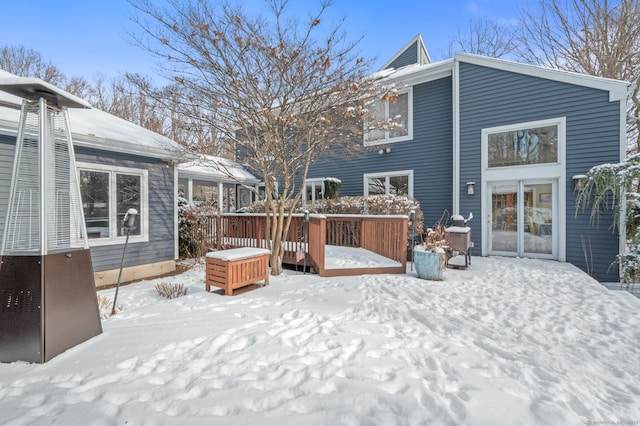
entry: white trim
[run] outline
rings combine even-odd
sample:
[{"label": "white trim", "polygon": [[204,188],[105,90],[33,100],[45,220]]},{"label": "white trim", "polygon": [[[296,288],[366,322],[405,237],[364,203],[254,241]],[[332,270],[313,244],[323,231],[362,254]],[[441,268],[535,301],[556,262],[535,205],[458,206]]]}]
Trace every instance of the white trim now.
[{"label": "white trim", "polygon": [[[566,134],[566,117],[559,117],[550,119],[519,123],[503,126],[481,129],[481,188],[483,195],[481,199],[481,215],[483,222],[481,229],[481,236],[483,243],[481,249],[483,257],[488,255],[488,227],[492,225],[489,215],[489,208],[491,204],[489,186],[494,183],[503,182],[516,182],[557,181],[556,191],[557,215],[552,219],[557,225],[557,240],[554,232],[555,250],[559,261],[566,261],[566,147],[567,143]],[[554,163],[511,166],[488,168],[488,134],[515,130],[547,126],[558,125],[558,145],[557,149],[558,161]]]},{"label": "white trim", "polygon": [[431,64],[423,65],[413,65],[407,66],[396,71],[392,71],[387,74],[384,79],[386,81],[394,81],[402,83],[405,86],[413,86],[418,84],[443,78],[452,75],[454,60],[448,59],[443,61]]},{"label": "white trim", "polygon": [[366,198],[369,194],[368,191],[368,178],[385,178],[385,194],[388,195],[389,193],[389,178],[397,176],[408,176],[408,194],[407,196],[412,198],[414,193],[413,189],[414,183],[414,170],[402,170],[400,171],[379,172],[375,173],[367,173],[363,174],[363,193]]},{"label": "white trim", "polygon": [[[224,204],[224,185],[222,182],[218,182],[217,187],[217,201],[218,211],[223,212],[225,207]],[[228,197],[227,199],[227,203],[229,201]]]},{"label": "white trim", "polygon": [[454,71],[452,80],[453,92],[453,112],[452,116],[453,126],[453,165],[452,163],[453,181],[452,202],[453,214],[458,214],[460,206],[460,121],[460,101],[459,97],[460,93],[459,76],[459,63],[456,59],[454,62]]},{"label": "white trim", "polygon": [[[626,193],[621,190],[620,198],[621,204],[621,209],[619,213],[620,217],[618,230],[619,244],[619,254],[624,254],[626,250]],[[627,135],[626,133],[627,125],[626,121],[627,117],[627,109],[626,98],[625,101],[620,101],[620,148],[619,161],[624,162],[626,158],[626,153]],[[623,269],[619,266],[619,278],[622,279],[623,275]]]},{"label": "white trim", "polygon": [[79,146],[107,151],[112,152],[116,152],[143,156],[153,158],[166,159],[168,158],[175,159],[179,157],[178,153],[169,149],[146,146],[137,144],[135,142],[121,141],[91,136],[72,132],[72,138],[74,142],[74,146]]},{"label": "white trim", "polygon": [[77,162],[77,173],[79,183],[80,181],[80,170],[109,173],[109,179],[110,183],[109,192],[110,210],[109,215],[109,238],[88,239],[90,247],[123,244],[126,237],[117,235],[117,212],[115,176],[121,174],[137,175],[141,177],[140,222],[141,231],[140,235],[131,235],[128,240],[133,243],[138,242],[149,242],[149,202],[148,198],[149,194],[148,178],[149,170],[134,168],[84,162]]},{"label": "white trim", "polygon": [[174,259],[179,259],[179,205],[178,198],[179,196],[178,191],[179,187],[178,180],[178,171],[177,167],[173,167],[174,181],[174,218]]},{"label": "white trim", "polygon": [[[549,119],[524,122],[481,129],[482,170],[492,174],[494,173],[498,174],[502,171],[506,170],[509,175],[513,177],[513,171],[516,167],[520,175],[521,169],[525,170],[529,168],[537,169],[542,167],[546,168],[560,165],[564,166],[565,162],[564,160],[566,151],[566,117],[558,117]],[[557,159],[556,163],[533,164],[512,166],[488,167],[488,134],[501,133],[518,130],[535,128],[558,125],[558,136]]]},{"label": "white trim", "polygon": [[[407,94],[407,135],[399,136],[398,137],[377,139],[373,141],[368,141],[367,135],[368,133],[366,127],[368,127],[367,120],[364,120],[365,129],[363,129],[363,146],[374,146],[405,141],[413,139],[413,86],[407,88],[398,90],[398,95]],[[388,118],[389,112],[389,101],[384,101],[385,109],[385,118]],[[384,130],[385,134],[388,134],[389,130]],[[377,129],[373,131],[381,131]]]},{"label": "white trim", "polygon": [[467,63],[506,71],[565,83],[607,91],[609,92],[609,102],[613,101],[626,100],[628,90],[630,83],[623,81],[599,77],[578,73],[558,70],[532,65],[464,53],[457,53],[455,57],[458,61]]}]

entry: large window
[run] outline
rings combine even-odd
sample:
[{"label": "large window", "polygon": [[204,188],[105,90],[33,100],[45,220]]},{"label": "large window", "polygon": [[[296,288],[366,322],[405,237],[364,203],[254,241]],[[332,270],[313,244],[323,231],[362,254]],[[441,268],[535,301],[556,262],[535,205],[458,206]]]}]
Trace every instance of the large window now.
[{"label": "large window", "polygon": [[138,211],[135,224],[135,229],[130,231],[131,238],[148,239],[148,229],[147,186],[148,172],[144,170],[88,164],[83,164],[78,166],[81,196],[88,238],[95,242],[113,243],[126,235],[126,231],[122,226],[122,220],[129,209],[133,208]]},{"label": "large window", "polygon": [[408,171],[388,172],[384,173],[366,174],[364,176],[364,190],[365,196],[370,195],[396,195],[413,197],[413,171]]},{"label": "large window", "polygon": [[410,139],[412,132],[411,120],[412,112],[412,92],[410,88],[408,91],[399,93],[396,99],[392,101],[388,100],[377,99],[369,106],[370,116],[365,122],[365,145],[373,145]]},{"label": "large window", "polygon": [[559,128],[558,124],[544,126],[515,128],[487,134],[488,167],[498,167],[524,165],[558,163],[558,142]]}]

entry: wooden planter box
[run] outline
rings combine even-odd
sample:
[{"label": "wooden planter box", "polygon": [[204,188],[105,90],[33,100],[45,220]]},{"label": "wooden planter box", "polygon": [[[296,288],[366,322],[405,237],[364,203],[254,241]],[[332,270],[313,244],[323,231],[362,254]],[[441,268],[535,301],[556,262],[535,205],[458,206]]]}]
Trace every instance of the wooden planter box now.
[{"label": "wooden planter box", "polygon": [[218,287],[224,289],[226,295],[233,295],[233,290],[251,284],[264,280],[264,284],[268,286],[269,276],[269,259],[270,251],[265,249],[245,247],[241,248],[232,249],[206,253],[206,289],[209,293],[211,286]]}]

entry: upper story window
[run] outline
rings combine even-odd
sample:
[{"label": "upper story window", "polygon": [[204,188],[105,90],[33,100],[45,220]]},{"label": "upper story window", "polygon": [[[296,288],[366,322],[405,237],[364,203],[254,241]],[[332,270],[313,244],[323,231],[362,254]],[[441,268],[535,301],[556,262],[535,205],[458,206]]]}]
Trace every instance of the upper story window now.
[{"label": "upper story window", "polygon": [[88,238],[94,246],[97,243],[120,243],[126,236],[126,231],[122,226],[122,220],[129,209],[134,207],[138,212],[134,230],[129,231],[133,240],[148,240],[148,170],[117,167],[94,164],[83,164],[78,166],[80,189]]},{"label": "upper story window", "polygon": [[543,164],[553,164],[559,162],[559,146],[561,135],[560,123],[546,122],[541,124],[519,125],[508,128],[490,129],[486,130],[487,158],[489,168],[511,166]]},{"label": "upper story window", "polygon": [[412,87],[404,91],[399,92],[395,100],[387,100],[377,99],[369,106],[370,116],[365,122],[364,145],[372,145],[407,140],[412,138]]}]

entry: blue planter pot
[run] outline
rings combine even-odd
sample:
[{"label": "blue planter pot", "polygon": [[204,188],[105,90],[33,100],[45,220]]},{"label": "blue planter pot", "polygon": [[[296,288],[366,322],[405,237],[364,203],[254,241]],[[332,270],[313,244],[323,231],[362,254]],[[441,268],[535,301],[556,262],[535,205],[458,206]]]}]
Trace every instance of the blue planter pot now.
[{"label": "blue planter pot", "polygon": [[437,253],[414,250],[413,254],[414,256],[414,263],[418,277],[423,279],[439,281],[443,279],[443,272],[445,268],[443,254]]}]

